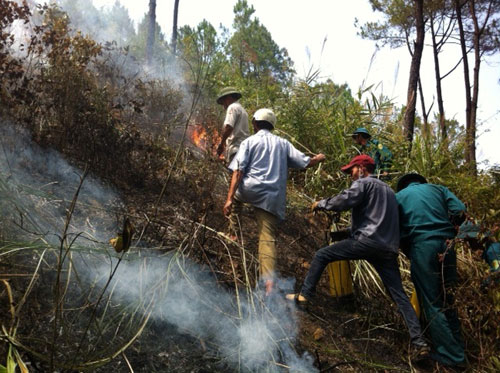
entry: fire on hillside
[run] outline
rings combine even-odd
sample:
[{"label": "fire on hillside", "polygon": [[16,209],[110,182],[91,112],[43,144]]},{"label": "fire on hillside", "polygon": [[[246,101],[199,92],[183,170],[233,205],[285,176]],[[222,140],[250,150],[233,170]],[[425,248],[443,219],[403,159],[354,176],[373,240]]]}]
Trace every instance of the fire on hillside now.
[{"label": "fire on hillside", "polygon": [[[217,147],[221,140],[218,132],[214,130],[215,131],[208,131],[200,124],[195,124],[189,126],[188,136],[193,144],[199,149],[216,157],[217,157],[216,151]],[[222,154],[220,157],[222,160],[224,157]]]}]

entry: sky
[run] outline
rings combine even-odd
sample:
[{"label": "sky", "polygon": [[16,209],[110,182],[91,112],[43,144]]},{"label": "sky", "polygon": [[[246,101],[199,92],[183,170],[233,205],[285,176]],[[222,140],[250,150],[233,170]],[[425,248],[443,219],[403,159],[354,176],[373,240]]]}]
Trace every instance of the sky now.
[{"label": "sky", "polygon": [[[361,87],[376,86],[378,91],[391,98],[399,105],[406,103],[410,57],[406,47],[398,49],[383,48],[377,50],[375,42],[361,39],[354,24],[356,17],[361,24],[379,19],[381,15],[373,12],[368,0],[247,0],[256,9],[254,14],[269,31],[277,44],[287,49],[299,76],[304,77],[311,68],[320,70],[322,79],[329,78],[337,84],[347,83],[354,94]],[[478,139],[477,160],[485,165],[500,164],[500,152],[497,148],[497,143],[500,138],[500,55],[496,54],[481,64],[481,71],[478,116]],[[179,0],[178,25],[197,26],[204,18],[217,29],[220,24],[231,29],[234,14],[232,9],[237,0]],[[443,81],[443,92],[446,117],[457,119],[461,125],[465,123],[465,100],[462,65]],[[424,48],[421,71],[421,75],[427,109],[435,100],[435,84],[432,48]],[[174,0],[157,0],[156,17],[168,41],[171,37],[173,18]],[[147,12],[149,0],[119,0],[129,10],[130,16],[137,25]],[[460,56],[458,46],[449,46],[441,56],[441,71],[445,72],[456,64]],[[115,0],[93,0],[97,7],[114,5]],[[420,114],[420,101],[416,109]],[[432,108],[437,109],[437,101]],[[426,44],[431,42],[427,36]]]}]

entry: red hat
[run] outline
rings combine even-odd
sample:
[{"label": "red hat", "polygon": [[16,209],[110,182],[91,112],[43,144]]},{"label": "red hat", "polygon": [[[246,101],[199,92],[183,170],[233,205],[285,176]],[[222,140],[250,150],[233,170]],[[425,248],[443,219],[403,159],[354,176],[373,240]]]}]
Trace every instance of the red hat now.
[{"label": "red hat", "polygon": [[349,173],[350,169],[354,166],[358,165],[359,166],[375,166],[375,161],[370,156],[363,154],[356,156],[346,165],[341,168],[341,172]]}]

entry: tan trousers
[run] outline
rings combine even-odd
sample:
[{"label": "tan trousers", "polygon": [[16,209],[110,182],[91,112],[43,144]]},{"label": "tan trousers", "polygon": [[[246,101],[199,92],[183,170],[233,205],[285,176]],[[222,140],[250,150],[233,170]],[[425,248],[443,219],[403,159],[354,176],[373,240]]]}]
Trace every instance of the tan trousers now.
[{"label": "tan trousers", "polygon": [[[231,212],[229,216],[229,236],[235,236],[237,240],[241,239],[241,218],[240,218],[243,207],[243,203],[234,197]],[[235,151],[230,154],[226,154],[227,165],[228,167],[237,152]],[[232,171],[231,174],[232,176]]]},{"label": "tan trousers", "polygon": [[276,256],[276,250],[275,246],[277,229],[278,218],[274,215],[260,208],[255,208],[255,215],[257,223],[259,237],[258,254],[260,266],[260,273],[261,279],[272,279],[275,270]]}]

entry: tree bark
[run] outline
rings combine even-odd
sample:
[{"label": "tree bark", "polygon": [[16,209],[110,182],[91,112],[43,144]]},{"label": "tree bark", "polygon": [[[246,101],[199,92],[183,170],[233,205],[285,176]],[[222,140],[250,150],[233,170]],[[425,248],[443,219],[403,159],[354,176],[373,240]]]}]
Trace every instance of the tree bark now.
[{"label": "tree bark", "polygon": [[[420,98],[420,99],[422,110],[423,123],[425,136],[428,136],[430,133],[430,131],[428,119],[428,114],[426,108],[424,96],[423,91],[422,82],[419,76],[418,83],[418,87]],[[431,106],[432,108],[432,103]]]},{"label": "tree bark", "polygon": [[435,70],[436,88],[437,99],[439,115],[439,123],[441,136],[443,141],[447,141],[447,132],[445,118],[444,106],[442,92],[441,77],[439,59],[439,48],[438,44],[436,40],[436,33],[434,27],[434,18],[431,13],[430,23],[431,27],[431,31],[433,52]]},{"label": "tree bark", "polygon": [[470,108],[470,124],[467,136],[468,141],[467,148],[468,158],[471,172],[473,175],[477,175],[476,154],[476,129],[477,111],[479,87],[479,74],[481,58],[480,51],[480,45],[481,31],[479,27],[475,9],[475,1],[471,0],[469,4],[470,11],[474,26],[474,32],[473,41],[475,64],[474,62],[473,77],[472,96]]},{"label": "tree bark", "polygon": [[153,56],[153,51],[155,40],[155,36],[156,14],[156,0],[149,0],[149,8],[148,19],[149,17],[148,30],[146,48],[146,56],[147,64],[151,67]]},{"label": "tree bark", "polygon": [[178,12],[179,0],[175,0],[174,6],[173,21],[172,40],[171,42],[172,46],[173,53],[176,54],[177,38],[177,34],[178,16]]},{"label": "tree bark", "polygon": [[411,63],[410,70],[408,89],[406,110],[404,117],[404,134],[409,144],[409,152],[411,149],[414,133],[414,127],[416,108],[417,89],[420,72],[420,66],[424,43],[425,30],[424,30],[423,7],[423,0],[415,0],[415,9],[416,31],[416,39],[414,43],[414,50]]},{"label": "tree bark", "polygon": [[472,109],[471,108],[472,104],[471,89],[468,59],[465,35],[462,16],[462,5],[461,0],[455,0],[455,7],[460,38],[460,44],[461,48],[464,72],[465,93],[466,103],[466,113],[465,117],[466,121],[466,137],[465,160],[466,164],[471,168],[473,160],[470,153],[471,143],[476,143],[474,137],[471,137],[471,120],[472,118],[471,113]]}]

